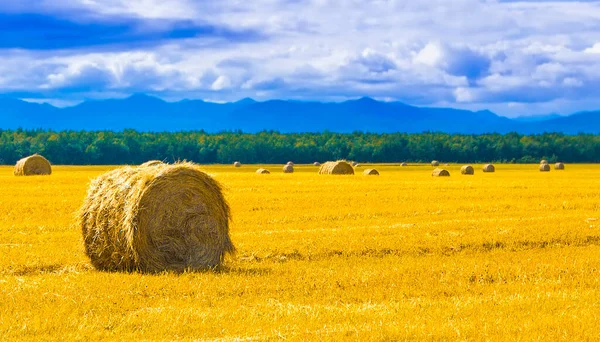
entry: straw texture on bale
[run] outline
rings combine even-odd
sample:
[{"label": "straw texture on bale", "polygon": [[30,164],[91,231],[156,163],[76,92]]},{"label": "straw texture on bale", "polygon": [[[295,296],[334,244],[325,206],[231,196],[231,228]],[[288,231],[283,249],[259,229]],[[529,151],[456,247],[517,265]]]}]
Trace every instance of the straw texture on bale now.
[{"label": "straw texture on bale", "polygon": [[158,160],[150,160],[140,165],[140,167],[148,167],[152,166],[163,165],[164,163],[162,161]]},{"label": "straw texture on bale", "polygon": [[288,164],[283,167],[283,172],[286,173],[293,173],[294,171],[294,169],[293,165],[289,164]]},{"label": "straw texture on bale", "polygon": [[491,164],[487,164],[483,166],[483,172],[487,173],[491,173],[495,172],[495,166]]},{"label": "straw texture on bale", "polygon": [[548,164],[548,161],[546,160],[542,160],[541,159],[540,164]]},{"label": "straw texture on bale", "polygon": [[433,160],[431,163],[432,166],[436,167],[440,165],[439,161]]},{"label": "straw texture on bale", "polygon": [[433,170],[432,175],[432,176],[437,177],[446,177],[450,176],[450,172],[444,169],[437,168]]},{"label": "straw texture on bale", "polygon": [[354,175],[354,170],[352,166],[348,162],[341,160],[333,162],[333,161],[324,163],[320,168],[319,173],[320,174],[346,175]]},{"label": "straw texture on bale", "polygon": [[322,165],[318,162],[314,162],[313,165],[316,166],[320,166]]},{"label": "straw texture on bale", "polygon": [[549,172],[550,170],[551,169],[549,164],[540,164],[539,170],[542,172]]},{"label": "straw texture on bale", "polygon": [[555,170],[565,170],[565,165],[563,163],[559,162],[555,164]]},{"label": "straw texture on bale", "polygon": [[238,161],[234,162],[234,167],[241,167],[241,163]]},{"label": "straw texture on bale", "polygon": [[466,165],[461,167],[461,174],[466,175],[474,175],[474,168],[470,165]]},{"label": "straw texture on bale", "polygon": [[266,169],[261,168],[257,170],[256,173],[259,174],[270,174],[270,171]]},{"label": "straw texture on bale", "polygon": [[367,169],[362,173],[365,175],[373,176],[374,175],[379,175],[379,172],[375,169]]},{"label": "straw texture on bale", "polygon": [[20,159],[16,164],[14,170],[14,175],[17,176],[42,175],[50,175],[52,171],[50,163],[47,159],[40,155],[36,154],[25,158]]},{"label": "straw texture on bale", "polygon": [[402,168],[403,167],[406,167],[408,165],[406,164],[408,163],[405,162],[401,163]]},{"label": "straw texture on bale", "polygon": [[159,165],[155,167],[125,167],[103,174],[91,182],[86,198],[79,214],[79,223],[83,234],[86,253],[96,269],[110,271],[126,271],[159,272],[167,270],[178,271],[204,269],[220,265],[226,253],[232,253],[235,249],[229,237],[230,210],[218,183],[192,163],[179,163],[171,165]]}]

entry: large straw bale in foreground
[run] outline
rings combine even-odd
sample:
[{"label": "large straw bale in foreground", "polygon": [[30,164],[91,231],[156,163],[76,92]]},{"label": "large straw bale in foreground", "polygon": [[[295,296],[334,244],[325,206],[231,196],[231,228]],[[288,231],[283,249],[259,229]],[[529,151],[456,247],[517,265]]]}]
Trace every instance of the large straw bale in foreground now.
[{"label": "large straw bale in foreground", "polygon": [[229,224],[230,210],[218,183],[192,163],[179,163],[171,165],[160,165],[153,167],[124,167],[104,174],[92,181],[80,213],[80,224],[83,234],[86,252],[95,268],[100,270],[158,272],[166,270],[182,271],[187,269],[194,270],[218,266],[222,261],[226,253],[235,251],[229,235]]},{"label": "large straw bale in foreground", "polygon": [[50,163],[47,159],[40,155],[36,154],[25,158],[20,159],[16,164],[14,170],[14,175],[17,176],[44,175],[50,175],[52,171]]},{"label": "large straw bale in foreground", "polygon": [[262,168],[259,169],[255,172],[258,174],[270,174],[270,171],[266,169]]},{"label": "large straw bale in foreground", "polygon": [[450,172],[444,169],[437,168],[433,170],[432,175],[432,176],[437,177],[446,177],[450,176]]},{"label": "large straw bale in foreground", "polygon": [[486,173],[494,173],[495,171],[495,166],[492,164],[487,164],[483,166],[483,172]]},{"label": "large straw bale in foreground", "polygon": [[563,163],[559,162],[555,164],[555,170],[565,170],[565,165]]},{"label": "large straw bale in foreground", "polygon": [[149,167],[154,166],[161,165],[165,164],[162,161],[158,160],[151,160],[141,164],[140,167]]},{"label": "large straw bale in foreground", "polygon": [[470,165],[466,165],[461,167],[461,174],[466,175],[474,175],[474,168]]},{"label": "large straw bale in foreground", "polygon": [[550,170],[551,169],[549,164],[540,164],[539,170],[542,172],[549,172]]},{"label": "large straw bale in foreground", "polygon": [[320,174],[346,175],[354,175],[354,168],[347,162],[343,160],[339,160],[334,162],[332,161],[324,163],[320,168],[319,173]]},{"label": "large straw bale in foreground", "polygon": [[376,176],[380,175],[378,171],[375,169],[366,169],[363,173],[364,175],[373,176],[378,175]]},{"label": "large straw bale in foreground", "polygon": [[293,173],[294,171],[294,169],[293,165],[289,164],[288,164],[283,167],[283,172],[286,173]]}]

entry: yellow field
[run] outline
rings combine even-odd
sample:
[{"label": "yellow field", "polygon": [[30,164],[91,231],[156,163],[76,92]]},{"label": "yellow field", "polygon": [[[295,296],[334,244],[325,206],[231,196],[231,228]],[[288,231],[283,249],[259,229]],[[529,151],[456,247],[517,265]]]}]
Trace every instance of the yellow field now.
[{"label": "yellow field", "polygon": [[255,175],[256,166],[210,166],[205,168],[223,184],[233,212],[232,237],[239,254],[228,258],[222,272],[148,275],[98,272],[92,269],[83,252],[81,236],[73,215],[82,202],[89,180],[111,167],[54,167],[52,177],[13,177],[11,167],[0,167],[0,339],[180,339],[257,340],[269,339],[452,340],[491,339],[587,340],[600,338],[600,165],[567,165],[567,171],[538,172],[537,165],[497,165],[495,174],[483,174],[478,164],[475,176],[460,176],[459,165],[450,165],[451,178],[431,178],[431,166],[376,166],[382,176],[319,176],[315,166],[295,166],[296,174],[281,174],[281,166],[268,166],[272,175]]}]

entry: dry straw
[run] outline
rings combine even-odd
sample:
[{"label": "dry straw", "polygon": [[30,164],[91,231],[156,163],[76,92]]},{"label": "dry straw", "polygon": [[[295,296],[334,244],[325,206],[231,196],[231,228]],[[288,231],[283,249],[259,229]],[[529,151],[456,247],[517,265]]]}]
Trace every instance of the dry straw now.
[{"label": "dry straw", "polygon": [[409,165],[405,162],[402,162],[401,165],[403,167],[405,167]]},{"label": "dry straw", "polygon": [[313,165],[316,166],[320,166],[322,165],[318,162],[314,162]]},{"label": "dry straw", "polygon": [[259,174],[270,174],[270,171],[266,169],[261,168],[257,170],[256,173]]},{"label": "dry straw", "polygon": [[14,175],[17,176],[44,175],[50,175],[52,171],[50,163],[47,159],[40,155],[36,154],[25,158],[20,159],[16,164],[14,170]]},{"label": "dry straw", "polygon": [[290,165],[294,166],[295,165],[294,162],[290,161],[288,161],[286,165]]},{"label": "dry straw", "polygon": [[435,160],[434,159],[431,163],[432,166],[436,167],[440,165],[439,161]]},{"label": "dry straw", "polygon": [[234,167],[241,167],[241,163],[238,161],[234,162]]},{"label": "dry straw", "polygon": [[324,163],[320,168],[319,173],[320,174],[346,175],[354,175],[354,170],[352,166],[347,162],[343,160],[339,160],[334,162],[332,161]]},{"label": "dry straw", "polygon": [[293,173],[294,171],[294,169],[293,165],[289,164],[288,164],[283,167],[283,172],[286,173]]},{"label": "dry straw", "polygon": [[474,168],[470,165],[466,165],[461,167],[461,174],[466,175],[474,175]]},{"label": "dry straw", "polygon": [[161,165],[165,164],[162,161],[158,160],[150,160],[140,165],[140,167],[149,167],[154,166]]},{"label": "dry straw", "polygon": [[492,164],[487,164],[483,166],[483,172],[486,173],[494,173],[495,171],[495,166]]},{"label": "dry straw", "polygon": [[363,173],[364,175],[373,176],[377,175],[378,177],[379,173],[376,169],[366,169]]},{"label": "dry straw", "polygon": [[548,164],[548,161],[546,160],[542,160],[541,159],[540,164]]},{"label": "dry straw", "polygon": [[124,167],[104,174],[92,181],[79,215],[86,253],[96,269],[111,271],[135,271],[150,272],[196,270],[210,268],[220,265],[225,255],[235,250],[229,235],[229,224],[230,210],[219,184],[194,164],[185,162],[169,165],[159,165],[155,167]]},{"label": "dry straw", "polygon": [[549,172],[550,170],[551,169],[549,164],[540,164],[539,170],[542,172]]},{"label": "dry straw", "polygon": [[450,176],[450,172],[444,169],[437,168],[433,170],[432,175],[432,176],[437,177],[446,177]]},{"label": "dry straw", "polygon": [[556,163],[554,167],[556,171],[557,170],[565,170],[565,165],[563,163],[559,162],[557,163]]}]

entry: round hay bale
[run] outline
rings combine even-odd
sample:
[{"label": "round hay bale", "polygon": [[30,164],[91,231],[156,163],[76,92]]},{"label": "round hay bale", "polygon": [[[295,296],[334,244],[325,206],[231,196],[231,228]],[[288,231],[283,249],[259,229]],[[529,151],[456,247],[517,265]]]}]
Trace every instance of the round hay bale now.
[{"label": "round hay bale", "polygon": [[431,163],[432,166],[435,167],[439,166],[440,165],[439,161],[435,160],[434,159]]},{"label": "round hay bale", "polygon": [[350,164],[354,167],[358,166],[358,162],[354,161]]},{"label": "round hay bale", "polygon": [[318,162],[314,162],[313,165],[316,166],[320,166],[322,165]]},{"label": "round hay bale", "polygon": [[492,164],[487,164],[483,166],[483,172],[486,173],[494,173],[495,171],[495,166]]},{"label": "round hay bale", "polygon": [[549,172],[551,169],[549,164],[540,164],[539,170],[542,172]]},{"label": "round hay bale", "polygon": [[367,169],[362,173],[365,175],[372,176],[376,176],[380,175],[378,171],[375,169]]},{"label": "round hay bale", "polygon": [[332,161],[324,163],[320,168],[319,173],[320,174],[345,175],[354,175],[354,168],[347,162],[343,160],[339,160],[334,162]]},{"label": "round hay bale", "polygon": [[238,161],[234,162],[234,167],[241,167],[242,164]]},{"label": "round hay bale", "polygon": [[17,176],[44,175],[50,175],[52,172],[50,163],[47,159],[40,155],[36,154],[20,159],[16,164],[14,170],[14,175]]},{"label": "round hay bale", "polygon": [[150,160],[140,165],[140,167],[149,167],[154,166],[161,165],[165,164],[162,161],[158,160]]},{"label": "round hay bale", "polygon": [[449,171],[448,171],[444,169],[437,168],[433,170],[432,175],[432,176],[437,177],[449,177],[450,175]]},{"label": "round hay bale", "polygon": [[294,169],[293,165],[289,164],[288,164],[283,167],[283,172],[286,173],[293,173],[294,171]]},{"label": "round hay bale", "polygon": [[270,174],[270,171],[266,169],[261,168],[257,170],[256,173],[259,174]]},{"label": "round hay bale", "polygon": [[554,167],[556,171],[557,170],[565,170],[565,165],[563,163],[559,162],[557,163],[556,163]]},{"label": "round hay bale", "polygon": [[549,164],[547,160],[542,160],[541,159],[540,164]]},{"label": "round hay bale", "polygon": [[464,175],[474,175],[474,168],[470,165],[466,165],[461,167],[461,174]]},{"label": "round hay bale", "polygon": [[235,251],[229,235],[230,210],[218,183],[192,163],[178,163],[171,165],[159,165],[155,167],[125,167],[103,174],[91,182],[85,201],[79,213],[79,222],[83,235],[86,253],[96,269],[109,271],[133,271],[150,272],[196,270],[220,266],[226,253]]},{"label": "round hay bale", "polygon": [[409,165],[405,162],[402,162],[401,165],[401,167],[405,167]]},{"label": "round hay bale", "polygon": [[290,161],[288,161],[286,165],[290,165],[294,166],[295,165],[294,162]]}]

